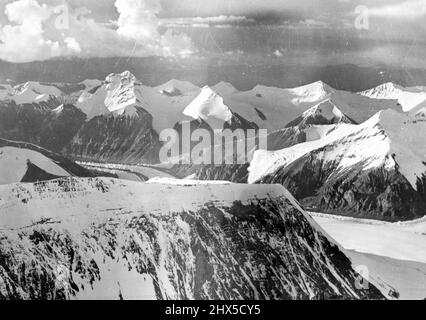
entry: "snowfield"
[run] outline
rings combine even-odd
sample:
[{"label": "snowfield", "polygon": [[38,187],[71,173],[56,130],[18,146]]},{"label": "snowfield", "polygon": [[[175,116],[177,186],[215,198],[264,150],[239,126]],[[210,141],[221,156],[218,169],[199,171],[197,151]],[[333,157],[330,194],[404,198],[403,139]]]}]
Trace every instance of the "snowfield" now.
[{"label": "snowfield", "polygon": [[28,161],[50,174],[60,177],[65,176],[70,176],[70,174],[50,159],[38,152],[32,150],[13,147],[2,147],[0,150],[0,185],[20,182],[25,175],[28,169]]},{"label": "snowfield", "polygon": [[[200,88],[186,81],[172,80],[162,85],[155,87],[146,86],[128,71],[118,74],[109,74],[101,86],[84,90],[79,97],[77,105],[87,115],[89,120],[98,115],[106,114],[127,115],[132,116],[136,114],[135,107],[141,107],[151,114],[153,118],[153,128],[158,133],[165,129],[173,128],[177,123],[193,119],[203,119],[214,127],[223,128],[223,123],[231,120],[233,115],[237,114],[246,120],[255,123],[259,128],[266,129],[270,132],[281,129],[288,123],[305,111],[316,105],[326,102],[334,105],[357,122],[363,122],[380,110],[391,108],[398,111],[402,111],[395,101],[377,100],[358,94],[336,90],[320,81],[300,87],[287,89],[263,86],[259,85],[248,91],[239,91],[229,83],[221,82],[213,86]],[[333,116],[339,116],[338,109],[332,110]]]},{"label": "snowfield", "polygon": [[352,261],[354,266],[364,265],[368,267],[371,276],[378,287],[384,283],[396,289],[399,293],[401,299],[426,299],[426,219],[421,219],[407,222],[393,223],[362,219],[352,218],[315,213],[311,213],[315,221],[333,238],[342,246]]}]

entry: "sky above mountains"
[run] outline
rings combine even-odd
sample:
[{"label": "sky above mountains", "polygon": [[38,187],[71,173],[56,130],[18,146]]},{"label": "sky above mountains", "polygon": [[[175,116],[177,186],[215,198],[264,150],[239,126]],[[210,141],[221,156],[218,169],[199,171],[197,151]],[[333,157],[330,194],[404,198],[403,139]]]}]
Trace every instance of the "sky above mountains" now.
[{"label": "sky above mountains", "polygon": [[386,64],[406,68],[418,67],[426,68],[424,56],[426,49],[426,0],[262,0],[211,0],[207,1],[191,0],[105,0],[101,1],[81,0],[0,0],[0,59],[12,62],[26,62],[64,56],[93,57],[134,57],[163,56],[178,59],[201,59],[220,58],[230,62],[247,61],[260,61],[266,64],[285,63],[304,64],[325,64],[354,63],[359,65]]}]

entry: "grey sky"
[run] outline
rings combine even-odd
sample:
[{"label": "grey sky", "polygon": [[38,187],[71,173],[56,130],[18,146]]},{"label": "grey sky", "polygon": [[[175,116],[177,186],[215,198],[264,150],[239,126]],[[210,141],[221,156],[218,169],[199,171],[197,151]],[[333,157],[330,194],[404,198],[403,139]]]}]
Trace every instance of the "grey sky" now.
[{"label": "grey sky", "polygon": [[[347,61],[356,63],[375,62],[426,66],[424,59],[426,32],[426,0],[219,0],[105,0],[101,1],[85,0],[0,0],[0,59],[18,62],[48,59],[52,57],[73,55],[80,56],[138,56],[161,55],[182,58],[218,55],[232,59],[242,54],[248,57],[271,59],[290,59],[301,54],[313,61]],[[57,27],[58,18],[64,12],[56,10],[65,3],[68,7],[67,27]],[[365,13],[368,19],[368,29],[356,27],[361,18],[365,28]]]}]

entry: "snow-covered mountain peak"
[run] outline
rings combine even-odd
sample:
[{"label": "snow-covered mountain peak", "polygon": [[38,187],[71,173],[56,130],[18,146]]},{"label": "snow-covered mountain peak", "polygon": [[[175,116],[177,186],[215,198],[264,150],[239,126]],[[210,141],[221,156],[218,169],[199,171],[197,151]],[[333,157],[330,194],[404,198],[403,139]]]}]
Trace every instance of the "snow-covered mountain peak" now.
[{"label": "snow-covered mountain peak", "polygon": [[327,119],[328,120],[339,119],[343,118],[344,115],[337,107],[332,101],[328,100],[324,101],[319,104],[308,110],[303,113],[303,117],[308,117],[316,115],[320,115]]},{"label": "snow-covered mountain peak", "polygon": [[207,122],[212,118],[223,122],[227,122],[231,120],[233,114],[229,107],[224,103],[224,99],[209,86],[204,86],[199,95],[187,106],[183,112],[183,114],[193,118],[194,119],[201,119]]},{"label": "snow-covered mountain peak", "polygon": [[134,108],[128,108],[137,104],[141,104],[141,99],[138,99],[140,95],[138,91],[138,86],[141,86],[141,84],[131,72],[126,71],[120,74],[111,74],[106,77],[105,84],[106,84],[105,88],[107,92],[105,100],[105,105],[109,111],[114,113],[121,114],[125,113],[129,115],[137,114]]},{"label": "snow-covered mountain peak", "polygon": [[359,94],[371,98],[376,99],[393,100],[397,100],[400,105],[401,105],[404,112],[410,111],[417,107],[426,103],[426,91],[425,87],[417,86],[419,87],[408,87],[406,88],[391,82],[383,84],[369,90],[364,91]]},{"label": "snow-covered mountain peak", "polygon": [[119,74],[113,73],[107,76],[105,80],[106,85],[108,90],[115,90],[118,86],[125,87],[132,87],[136,85],[140,85],[141,84],[137,79],[132,73],[128,71],[124,71],[123,73]]},{"label": "snow-covered mountain peak", "polygon": [[8,85],[3,85],[3,87],[0,91],[0,99],[5,100],[9,100],[13,101],[17,104],[37,103],[49,101],[52,98],[59,97],[63,94],[61,90],[56,87],[57,86],[47,84],[43,84],[34,81],[30,81],[25,83],[17,85],[13,88]]},{"label": "snow-covered mountain peak", "polygon": [[403,89],[403,87],[392,82],[388,82],[380,85],[367,91],[361,92],[361,94],[378,99],[398,99],[399,95]]},{"label": "snow-covered mountain peak", "polygon": [[295,88],[289,89],[289,92],[297,96],[296,100],[297,99],[304,102],[321,100],[325,98],[335,90],[325,83],[321,81],[318,81],[313,83]]},{"label": "snow-covered mountain peak", "polygon": [[342,123],[347,123],[354,124],[354,121],[348,117],[334,104],[330,98],[328,98],[313,107],[302,113],[302,115],[293,121],[289,123],[286,127],[290,127],[295,126],[304,127],[308,125],[326,125]]},{"label": "snow-covered mountain peak", "polygon": [[200,88],[190,82],[176,79],[172,79],[161,85],[156,87],[157,91],[164,95],[173,97],[174,96],[186,95],[186,94],[198,91],[200,91]]}]

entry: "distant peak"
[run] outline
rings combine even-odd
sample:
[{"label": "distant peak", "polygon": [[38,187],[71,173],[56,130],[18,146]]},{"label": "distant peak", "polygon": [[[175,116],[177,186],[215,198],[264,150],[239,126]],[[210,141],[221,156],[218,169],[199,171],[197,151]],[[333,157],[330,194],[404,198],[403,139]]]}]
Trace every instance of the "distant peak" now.
[{"label": "distant peak", "polygon": [[355,122],[347,116],[329,99],[328,99],[312,107],[306,111],[299,117],[293,121],[289,123],[286,127],[298,126],[315,125],[323,125],[343,123],[355,124]]},{"label": "distant peak", "polygon": [[293,93],[300,96],[307,96],[324,97],[334,91],[334,89],[327,84],[322,81],[318,81],[302,86],[291,89],[289,90]]},{"label": "distant peak", "polygon": [[305,88],[311,88],[311,89],[320,91],[321,90],[325,92],[329,92],[333,90],[331,86],[330,86],[326,83],[320,80],[317,81],[312,83],[305,86]]},{"label": "distant peak", "polygon": [[156,87],[161,93],[168,93],[180,91],[182,93],[197,91],[201,89],[197,86],[188,81],[181,80],[177,79],[171,79],[165,83]]},{"label": "distant peak", "polygon": [[125,83],[137,84],[138,82],[136,77],[129,71],[125,71],[120,74],[116,73],[112,73],[106,77],[105,82],[108,83],[114,83],[118,82]]},{"label": "distant peak", "polygon": [[216,91],[225,93],[230,92],[230,93],[233,92],[237,91],[237,90],[231,83],[223,81],[222,81],[213,86],[213,87]]},{"label": "distant peak", "polygon": [[225,105],[223,98],[214,90],[210,86],[206,86],[202,88],[200,93],[185,109],[183,113],[186,115],[196,119],[208,120],[211,117],[218,119],[224,122],[229,121],[232,117],[232,112],[227,105]]},{"label": "distant peak", "polygon": [[396,94],[405,89],[403,87],[392,82],[387,82],[382,84],[381,84],[369,90],[367,90],[360,93],[364,95],[374,98],[391,98],[396,99],[399,97]]}]

